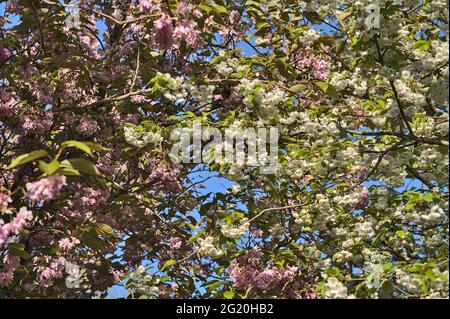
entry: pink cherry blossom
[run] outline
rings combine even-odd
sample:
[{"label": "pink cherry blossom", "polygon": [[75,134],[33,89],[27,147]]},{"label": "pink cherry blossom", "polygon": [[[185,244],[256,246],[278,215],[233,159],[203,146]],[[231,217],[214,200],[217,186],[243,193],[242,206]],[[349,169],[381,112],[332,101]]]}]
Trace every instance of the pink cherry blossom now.
[{"label": "pink cherry blossom", "polygon": [[20,102],[16,95],[16,94],[13,93],[0,87],[0,118],[4,116],[8,117],[14,114],[17,109],[18,111],[19,105],[20,107]]},{"label": "pink cherry blossom", "polygon": [[22,230],[28,222],[32,220],[33,216],[31,211],[30,211],[25,207],[21,207],[19,211],[12,221],[8,223],[2,225],[2,221],[0,218],[0,247],[8,241],[8,236],[12,234],[18,234],[20,230]]},{"label": "pink cherry blossom", "polygon": [[48,131],[53,123],[54,119],[53,113],[51,111],[47,111],[43,116],[29,115],[24,116],[21,124],[21,128],[25,131],[26,134],[43,134]]},{"label": "pink cherry blossom", "polygon": [[369,199],[370,193],[368,189],[366,188],[364,188],[360,194],[359,200],[355,207],[358,209],[362,209],[366,207],[369,203]]},{"label": "pink cherry blossom", "polygon": [[178,237],[171,237],[169,240],[169,244],[171,249],[176,250],[180,249],[182,245],[182,240]]},{"label": "pink cherry blossom", "polygon": [[62,175],[54,175],[47,178],[44,178],[36,182],[32,183],[27,183],[26,186],[27,191],[27,195],[30,200],[34,202],[41,201],[47,201],[52,199],[56,197],[63,186],[66,185],[66,177]]},{"label": "pink cherry blossom", "polygon": [[0,47],[0,63],[4,63],[6,61],[10,58],[11,54],[9,50],[3,47]]},{"label": "pink cherry blossom", "polygon": [[197,47],[200,43],[200,39],[198,31],[196,30],[197,26],[196,22],[192,20],[185,19],[178,24],[175,29],[173,35],[174,38],[179,41],[184,40],[188,44],[193,47]]},{"label": "pink cherry blossom", "polygon": [[163,14],[155,23],[154,28],[154,40],[157,45],[162,49],[170,49],[174,43],[174,31],[171,17],[167,15]]},{"label": "pink cherry blossom", "polygon": [[97,121],[88,116],[84,116],[80,118],[78,127],[77,128],[80,133],[84,135],[90,135],[98,131],[99,128],[98,125]]}]

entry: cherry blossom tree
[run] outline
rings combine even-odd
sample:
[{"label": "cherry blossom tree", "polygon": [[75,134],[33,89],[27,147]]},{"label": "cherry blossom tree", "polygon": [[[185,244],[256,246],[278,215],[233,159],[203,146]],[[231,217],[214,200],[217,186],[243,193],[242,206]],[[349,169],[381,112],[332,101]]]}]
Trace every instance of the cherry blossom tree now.
[{"label": "cherry blossom tree", "polygon": [[[448,56],[448,1],[374,1],[212,0],[79,0],[2,0],[0,23],[0,298],[81,298],[106,297],[110,287],[123,286],[132,298],[448,298]],[[171,155],[176,142],[170,138],[175,129],[191,129],[196,122],[222,133],[228,128],[278,128],[277,171],[268,174],[253,166],[223,161],[175,161]],[[202,185],[217,175],[233,184],[225,192],[215,192]]]}]

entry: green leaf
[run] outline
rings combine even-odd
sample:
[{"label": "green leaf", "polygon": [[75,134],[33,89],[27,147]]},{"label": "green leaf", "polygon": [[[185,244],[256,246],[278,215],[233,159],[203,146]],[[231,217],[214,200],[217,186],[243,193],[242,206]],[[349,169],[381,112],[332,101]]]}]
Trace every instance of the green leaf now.
[{"label": "green leaf", "polygon": [[175,260],[173,259],[169,259],[171,260],[166,261],[161,269],[161,271],[165,271],[166,270],[170,267],[175,263]]},{"label": "green leaf", "polygon": [[209,14],[213,9],[211,6],[204,4],[200,4],[199,7],[201,9],[204,11],[205,11]]},{"label": "green leaf", "polygon": [[293,86],[288,89],[292,92],[297,93],[306,88],[306,85],[302,84],[298,84]]},{"label": "green leaf", "polygon": [[61,168],[60,172],[62,172],[60,173],[66,176],[81,176],[80,172],[74,169],[68,168]]},{"label": "green leaf", "polygon": [[337,92],[336,88],[328,83],[321,81],[317,81],[315,82],[314,82],[324,93],[334,98],[338,98],[339,96],[338,92]]},{"label": "green leaf", "polygon": [[197,239],[197,235],[195,234],[189,238],[187,243],[190,244],[194,243]]},{"label": "green leaf", "polygon": [[27,163],[43,157],[47,157],[49,156],[47,152],[43,150],[38,150],[25,154],[21,155],[14,159],[8,167],[8,169],[11,169],[16,167]]},{"label": "green leaf", "polygon": [[104,247],[106,244],[102,239],[98,237],[97,233],[94,231],[90,231],[88,232],[87,232],[82,235],[81,242],[89,247],[94,250],[98,250]]},{"label": "green leaf", "polygon": [[85,144],[91,149],[97,151],[109,151],[112,149],[103,146],[99,144],[87,141],[83,142]]},{"label": "green leaf", "polygon": [[419,40],[413,44],[413,47],[420,50],[425,51],[429,49],[432,43],[426,40]]},{"label": "green leaf", "polygon": [[396,236],[400,238],[405,238],[407,236],[407,232],[406,232],[403,230],[399,230],[395,232]]},{"label": "green leaf", "polygon": [[107,224],[101,223],[95,223],[95,226],[104,233],[108,234],[112,234],[113,232],[113,230],[111,226]]},{"label": "green leaf", "polygon": [[278,70],[282,75],[287,75],[287,66],[288,66],[286,62],[286,58],[284,57],[280,57],[282,58],[277,58],[273,59],[273,63]]},{"label": "green leaf", "polygon": [[405,269],[409,272],[414,273],[421,272],[423,269],[423,265],[421,264],[416,263],[414,264],[410,267],[407,269]]},{"label": "green leaf", "polygon": [[232,299],[235,295],[235,292],[233,291],[229,290],[223,293],[224,298],[228,299]]},{"label": "green leaf", "polygon": [[212,64],[216,64],[221,62],[221,60],[222,62],[224,58],[221,56],[217,56],[213,58],[212,58],[210,62]]},{"label": "green leaf", "polygon": [[385,272],[389,271],[392,267],[392,263],[384,263],[382,266],[384,272]]},{"label": "green leaf", "polygon": [[8,245],[8,249],[12,249],[23,250],[25,249],[25,245],[22,243],[9,243]]},{"label": "green leaf", "polygon": [[431,280],[436,280],[436,275],[432,269],[428,269],[426,272],[426,277]]},{"label": "green leaf", "polygon": [[324,272],[330,276],[336,277],[339,276],[340,272],[339,268],[335,267],[328,269]]},{"label": "green leaf", "polygon": [[221,281],[215,280],[213,281],[211,281],[204,284],[201,286],[208,287],[209,292],[210,291],[212,291],[224,285],[223,284]]},{"label": "green leaf", "polygon": [[424,294],[427,294],[429,290],[428,283],[427,285],[427,281],[424,277],[422,280],[421,287],[421,289]]},{"label": "green leaf", "polygon": [[255,32],[255,36],[259,36],[261,37],[265,35],[266,33],[270,31],[271,27],[267,22],[258,22],[256,26],[257,31]]},{"label": "green leaf", "polygon": [[225,9],[227,8],[221,5],[216,5],[214,6],[213,7],[214,11],[221,13],[226,13],[227,15],[228,11],[229,10]]},{"label": "green leaf", "polygon": [[53,162],[47,163],[43,161],[39,161],[39,167],[41,171],[48,175],[52,175],[54,173],[59,169],[60,163],[59,161],[55,160]]},{"label": "green leaf", "polygon": [[63,142],[61,145],[63,148],[70,147],[74,147],[79,149],[91,156],[93,156],[91,149],[87,143],[83,142],[70,140],[70,141]]},{"label": "green leaf", "polygon": [[26,251],[22,249],[10,248],[9,250],[8,248],[8,253],[12,255],[17,256],[23,259],[30,259],[31,257]]},{"label": "green leaf", "polygon": [[90,175],[101,176],[101,174],[95,165],[88,160],[83,158],[75,158],[73,159],[65,160],[61,162],[61,167],[74,170],[78,172],[79,172]]},{"label": "green leaf", "polygon": [[433,193],[429,193],[427,194],[423,197],[426,202],[433,202],[434,198],[434,197]]},{"label": "green leaf", "polygon": [[384,280],[381,285],[380,290],[379,289],[380,298],[384,299],[388,299],[392,294],[393,288],[393,286],[391,282],[387,280]]}]

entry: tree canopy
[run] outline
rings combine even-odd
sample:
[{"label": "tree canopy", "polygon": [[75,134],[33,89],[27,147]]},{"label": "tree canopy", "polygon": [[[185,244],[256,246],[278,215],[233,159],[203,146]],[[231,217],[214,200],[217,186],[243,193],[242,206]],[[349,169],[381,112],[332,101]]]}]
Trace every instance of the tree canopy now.
[{"label": "tree canopy", "polygon": [[[79,1],[35,0],[1,0],[0,12],[0,298],[80,298],[107,297],[109,287],[123,286],[131,298],[448,298],[448,149],[449,129],[448,0],[431,1],[217,0],[83,0]],[[178,143],[173,137],[175,131],[191,132],[195,124],[222,134],[228,129],[277,128],[276,171],[265,172],[258,166],[224,160],[176,161],[172,151]],[[218,176],[232,184],[224,192],[203,185]],[[227,140],[209,151],[219,155]]]}]

